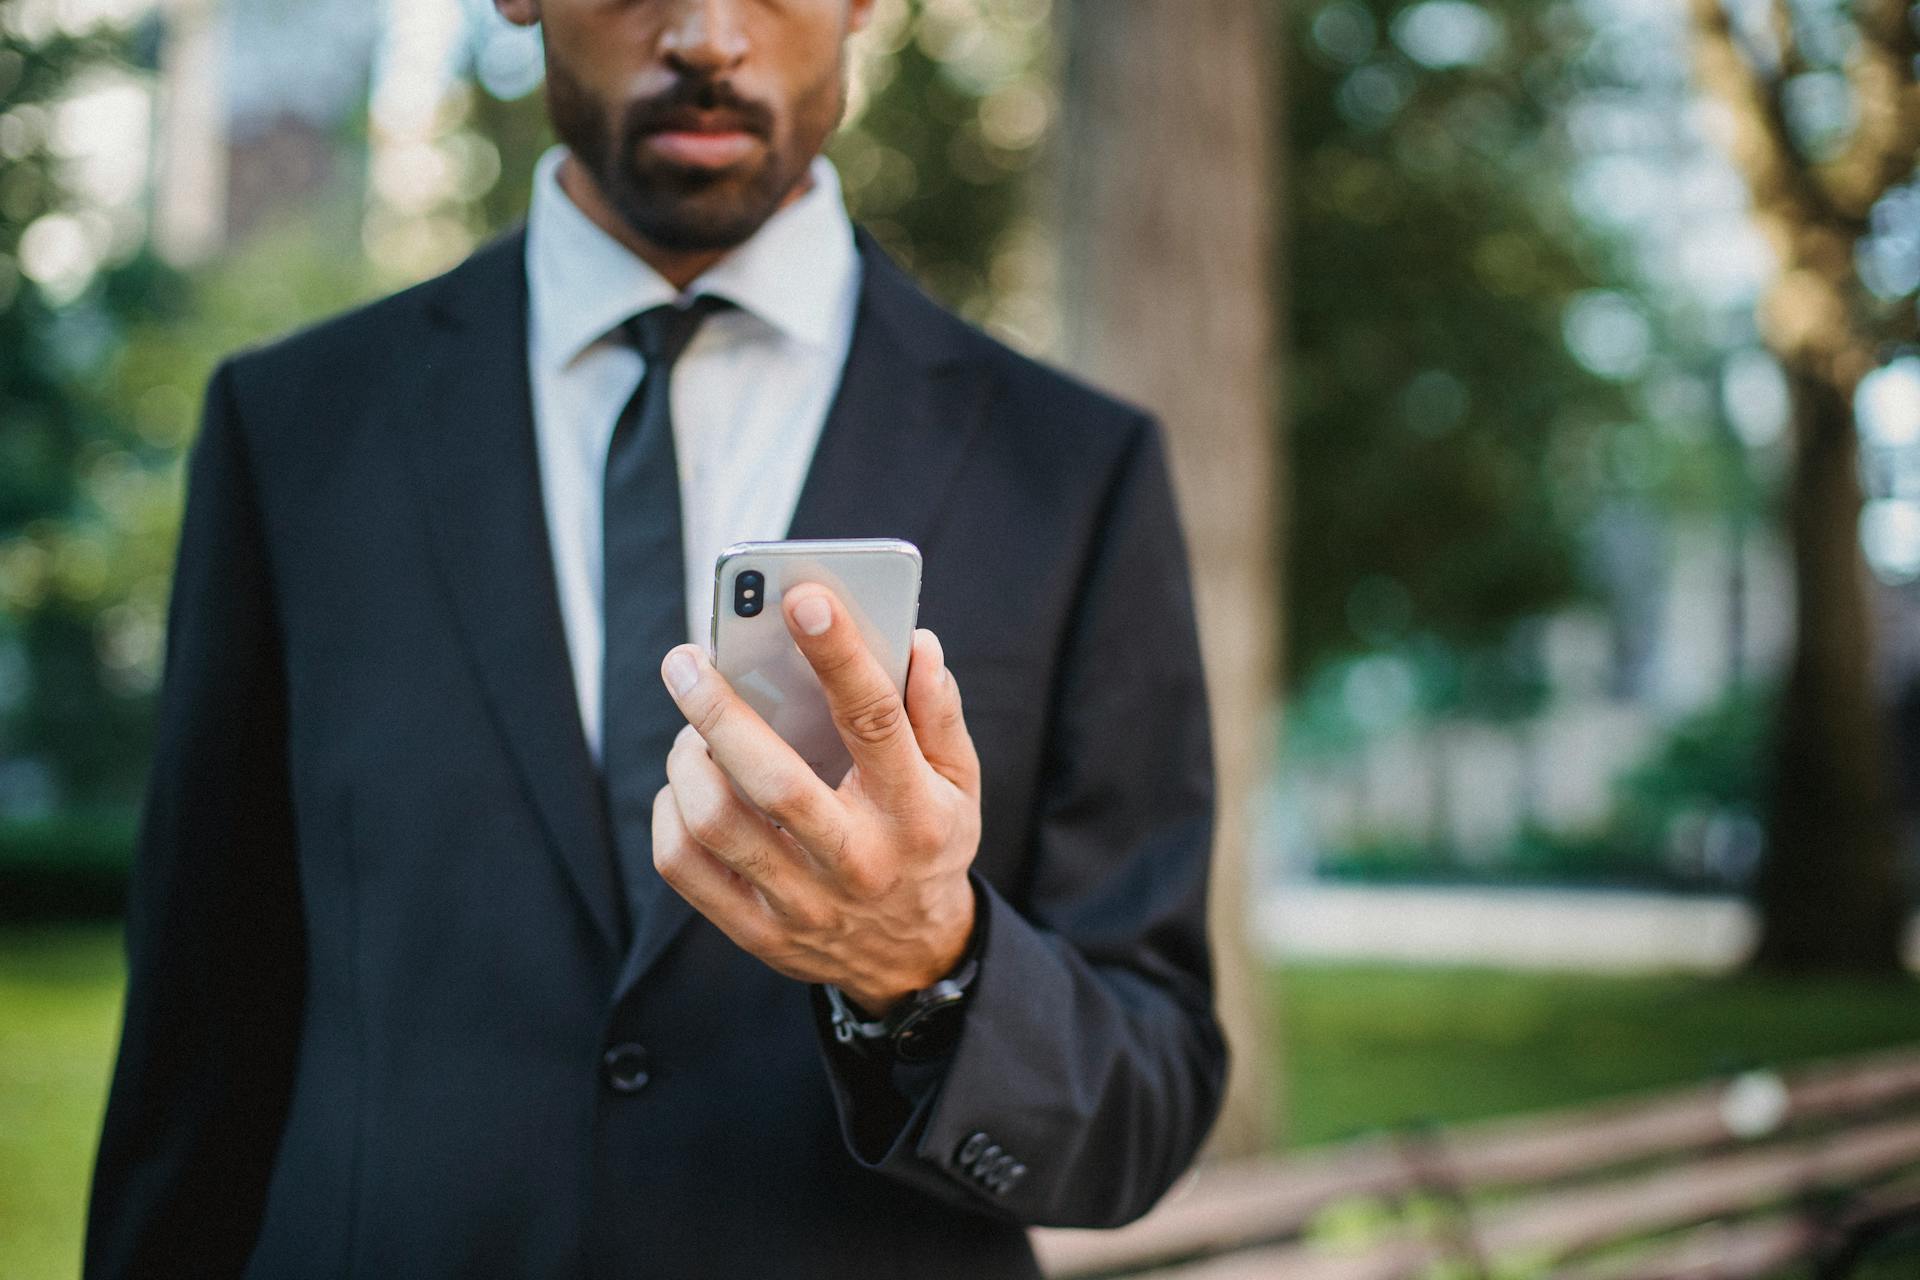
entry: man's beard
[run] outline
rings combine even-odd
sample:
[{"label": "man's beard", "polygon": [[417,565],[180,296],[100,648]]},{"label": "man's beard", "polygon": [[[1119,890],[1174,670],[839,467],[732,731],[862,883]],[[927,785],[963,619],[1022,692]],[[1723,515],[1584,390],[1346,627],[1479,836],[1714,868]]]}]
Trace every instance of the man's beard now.
[{"label": "man's beard", "polygon": [[[829,89],[830,113],[813,144],[797,156],[783,153],[776,144],[773,113],[761,103],[741,97],[727,81],[685,76],[664,94],[626,106],[615,130],[605,107],[549,51],[546,88],[550,118],[557,135],[586,169],[613,210],[639,237],[672,253],[730,250],[748,239],[770,218],[803,175],[814,151],[837,121],[840,109],[837,75]],[[764,145],[752,168],[711,171],[676,165],[650,157],[642,142],[650,134],[686,123],[685,117],[694,111],[720,114],[727,126],[758,137]],[[820,114],[812,101],[795,104],[801,113]],[[811,121],[796,117],[796,130]]]}]

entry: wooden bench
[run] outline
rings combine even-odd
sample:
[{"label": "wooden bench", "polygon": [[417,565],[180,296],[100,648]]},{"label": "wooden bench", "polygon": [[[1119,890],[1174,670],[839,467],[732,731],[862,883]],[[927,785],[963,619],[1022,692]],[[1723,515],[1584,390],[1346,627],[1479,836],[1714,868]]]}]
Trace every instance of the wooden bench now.
[{"label": "wooden bench", "polygon": [[[1752,1073],[1724,1082],[1524,1119],[1394,1134],[1276,1158],[1202,1166],[1141,1221],[1114,1231],[1040,1230],[1033,1235],[1044,1271],[1058,1280],[1152,1275],[1167,1280],[1421,1280],[1435,1274],[1479,1280],[1545,1276],[1575,1280],[1762,1280],[1790,1264],[1808,1262],[1837,1277],[1851,1252],[1920,1222],[1920,1051],[1910,1050],[1829,1063],[1786,1074]],[[1911,1273],[1920,1279],[1920,1249]]]}]

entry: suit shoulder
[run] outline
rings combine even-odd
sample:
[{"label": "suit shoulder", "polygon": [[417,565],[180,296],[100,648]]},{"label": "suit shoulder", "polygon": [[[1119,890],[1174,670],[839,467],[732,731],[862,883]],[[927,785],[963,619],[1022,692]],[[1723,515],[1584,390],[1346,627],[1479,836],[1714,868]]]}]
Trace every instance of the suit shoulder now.
[{"label": "suit shoulder", "polygon": [[994,408],[989,427],[1053,451],[1070,451],[1097,458],[1126,453],[1144,437],[1156,435],[1160,428],[1151,412],[1040,358],[1021,351],[942,307],[941,313],[963,358],[985,370],[992,380]]},{"label": "suit shoulder", "polygon": [[1132,436],[1152,417],[1144,408],[1090,383],[1075,374],[1020,351],[994,337],[975,331],[1000,380],[1003,394],[1045,416],[1083,430]]},{"label": "suit shoulder", "polygon": [[417,348],[433,323],[433,304],[462,277],[496,274],[501,266],[518,266],[523,249],[522,232],[516,228],[483,245],[465,260],[438,276],[322,319],[287,334],[234,353],[225,360],[243,394],[249,387],[323,389],[332,397],[351,387],[371,385],[396,359]]},{"label": "suit shoulder", "polygon": [[354,371],[363,376],[408,342],[409,330],[424,329],[425,302],[442,278],[435,278],[314,322],[286,334],[233,352],[223,363],[231,367],[235,379],[244,386],[303,384],[314,378],[328,378],[339,372]]},{"label": "suit shoulder", "polygon": [[1063,445],[1121,447],[1157,429],[1149,412],[994,337],[933,298],[895,261],[870,241],[866,241],[871,297],[878,300],[885,317],[918,348],[938,361],[956,361],[986,371],[994,385],[995,429]]}]

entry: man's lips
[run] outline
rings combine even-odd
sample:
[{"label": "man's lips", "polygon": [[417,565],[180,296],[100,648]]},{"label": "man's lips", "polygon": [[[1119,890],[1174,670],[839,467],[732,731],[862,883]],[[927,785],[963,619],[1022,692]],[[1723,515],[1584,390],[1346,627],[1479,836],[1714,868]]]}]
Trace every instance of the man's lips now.
[{"label": "man's lips", "polygon": [[747,159],[759,144],[758,136],[744,130],[723,128],[713,129],[668,128],[644,135],[643,144],[668,161],[682,166],[718,169],[728,167]]}]

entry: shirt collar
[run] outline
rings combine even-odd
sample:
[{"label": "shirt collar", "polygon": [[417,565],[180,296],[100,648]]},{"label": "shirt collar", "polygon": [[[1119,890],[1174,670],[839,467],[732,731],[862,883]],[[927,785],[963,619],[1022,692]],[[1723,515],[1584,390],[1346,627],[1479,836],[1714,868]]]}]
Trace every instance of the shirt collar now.
[{"label": "shirt collar", "polygon": [[[678,295],[669,282],[585,215],[560,186],[557,173],[567,149],[556,144],[536,164],[528,217],[527,252],[531,313],[543,364],[562,369],[629,317],[652,306],[673,302]],[[836,170],[823,155],[810,165],[811,189],[775,213],[755,234],[691,283],[686,296],[709,292],[724,297],[783,335],[807,345],[826,346],[834,339],[839,313],[859,261]]]}]

